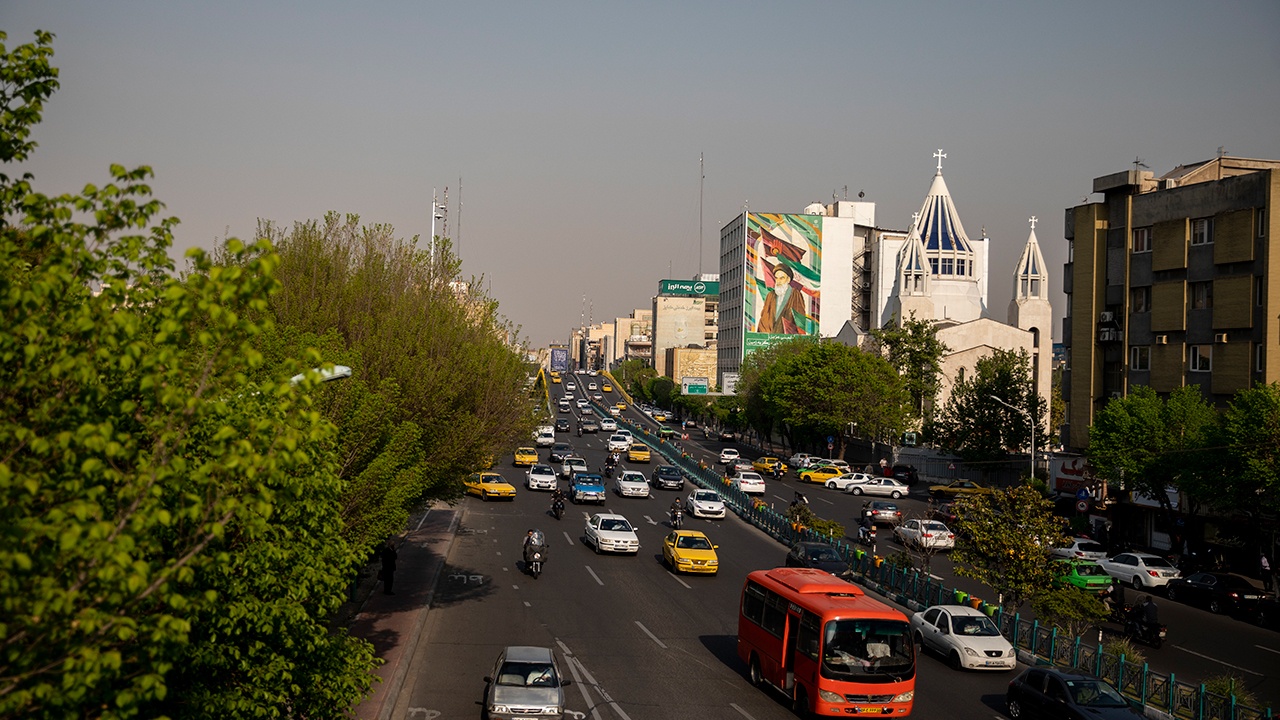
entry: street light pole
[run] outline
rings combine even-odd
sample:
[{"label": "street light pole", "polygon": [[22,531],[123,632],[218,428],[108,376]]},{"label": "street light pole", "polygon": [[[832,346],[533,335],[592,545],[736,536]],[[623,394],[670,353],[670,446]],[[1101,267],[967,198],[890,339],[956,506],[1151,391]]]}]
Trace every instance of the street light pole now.
[{"label": "street light pole", "polygon": [[1028,420],[1030,428],[1030,439],[1031,443],[1030,452],[1031,465],[1030,470],[1031,472],[1030,477],[1034,481],[1036,464],[1035,427],[1036,423],[1032,415],[1028,410],[1014,406],[997,396],[992,394],[990,398],[1013,410],[1020,412],[1026,416]]}]

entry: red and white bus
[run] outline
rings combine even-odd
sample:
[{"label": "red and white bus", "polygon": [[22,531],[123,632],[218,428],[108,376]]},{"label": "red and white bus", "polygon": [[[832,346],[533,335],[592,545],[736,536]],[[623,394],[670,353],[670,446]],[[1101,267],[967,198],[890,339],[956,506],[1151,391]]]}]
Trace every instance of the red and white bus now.
[{"label": "red and white bus", "polygon": [[797,712],[826,716],[862,714],[900,717],[910,715],[913,706],[916,664],[907,616],[889,606],[865,595],[859,587],[820,570],[801,568],[780,568],[750,572],[741,595],[737,652],[746,665],[753,685],[771,685],[792,699]]}]

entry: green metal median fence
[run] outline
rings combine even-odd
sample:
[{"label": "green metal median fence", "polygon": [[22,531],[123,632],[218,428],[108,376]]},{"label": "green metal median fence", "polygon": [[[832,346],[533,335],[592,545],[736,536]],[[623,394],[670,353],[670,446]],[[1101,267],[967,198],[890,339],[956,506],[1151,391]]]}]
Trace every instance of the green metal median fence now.
[{"label": "green metal median fence", "polygon": [[988,614],[1023,657],[1035,663],[1082,671],[1106,679],[1131,698],[1173,716],[1190,720],[1254,720],[1274,718],[1271,708],[1261,710],[1237,704],[1233,696],[1223,696],[1207,691],[1204,685],[1179,682],[1174,675],[1154,672],[1145,664],[1127,662],[1125,656],[1106,653],[1100,644],[1087,642],[1083,637],[1058,634],[1059,629],[1003,612],[998,604],[984,601],[956,588],[948,587],[913,568],[901,568],[850,544],[846,538],[833,538],[806,528],[795,528],[787,517],[726,483],[722,473],[693,458],[678,442],[662,439],[640,424],[625,420],[636,438],[642,440],[700,487],[717,490],[727,505],[742,518],[789,547],[800,541],[820,541],[833,545],[849,564],[855,580],[909,608],[921,609],[938,604],[967,604]]}]

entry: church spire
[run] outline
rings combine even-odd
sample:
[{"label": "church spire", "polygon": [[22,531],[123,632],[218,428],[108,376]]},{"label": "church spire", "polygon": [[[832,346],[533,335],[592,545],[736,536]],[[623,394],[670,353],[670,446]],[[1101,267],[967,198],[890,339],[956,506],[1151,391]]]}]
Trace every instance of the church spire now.
[{"label": "church spire", "polygon": [[906,243],[900,252],[898,267],[899,296],[928,296],[930,292],[930,281],[931,271],[926,257],[925,248],[920,235],[918,226],[920,215],[915,213],[910,231]]},{"label": "church spire", "polygon": [[[941,171],[941,160],[947,156],[940,148],[933,156],[938,159],[937,169],[926,198],[921,208],[918,224],[922,241],[931,258],[967,261],[971,259],[972,247],[963,227]],[[948,261],[949,271],[942,268],[935,269],[934,274],[968,276],[973,266],[968,262],[961,263],[960,268]]]},{"label": "church spire", "polygon": [[1048,273],[1035,233],[1036,217],[1032,216],[1028,221],[1031,227],[1029,236],[1014,273],[1015,300],[1039,299],[1048,300]]}]

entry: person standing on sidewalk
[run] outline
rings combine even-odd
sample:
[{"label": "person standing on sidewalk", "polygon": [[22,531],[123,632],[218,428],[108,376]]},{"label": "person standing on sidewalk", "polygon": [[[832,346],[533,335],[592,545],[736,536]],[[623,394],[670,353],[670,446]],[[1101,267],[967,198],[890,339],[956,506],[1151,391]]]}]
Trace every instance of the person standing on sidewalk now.
[{"label": "person standing on sidewalk", "polygon": [[1268,593],[1272,592],[1273,586],[1273,580],[1272,569],[1268,558],[1265,552],[1261,552],[1259,561],[1260,567],[1260,573],[1264,591]]},{"label": "person standing on sidewalk", "polygon": [[384,586],[383,593],[387,595],[394,595],[393,586],[396,563],[398,555],[392,540],[388,540],[380,552],[381,566],[380,578],[383,580]]}]

